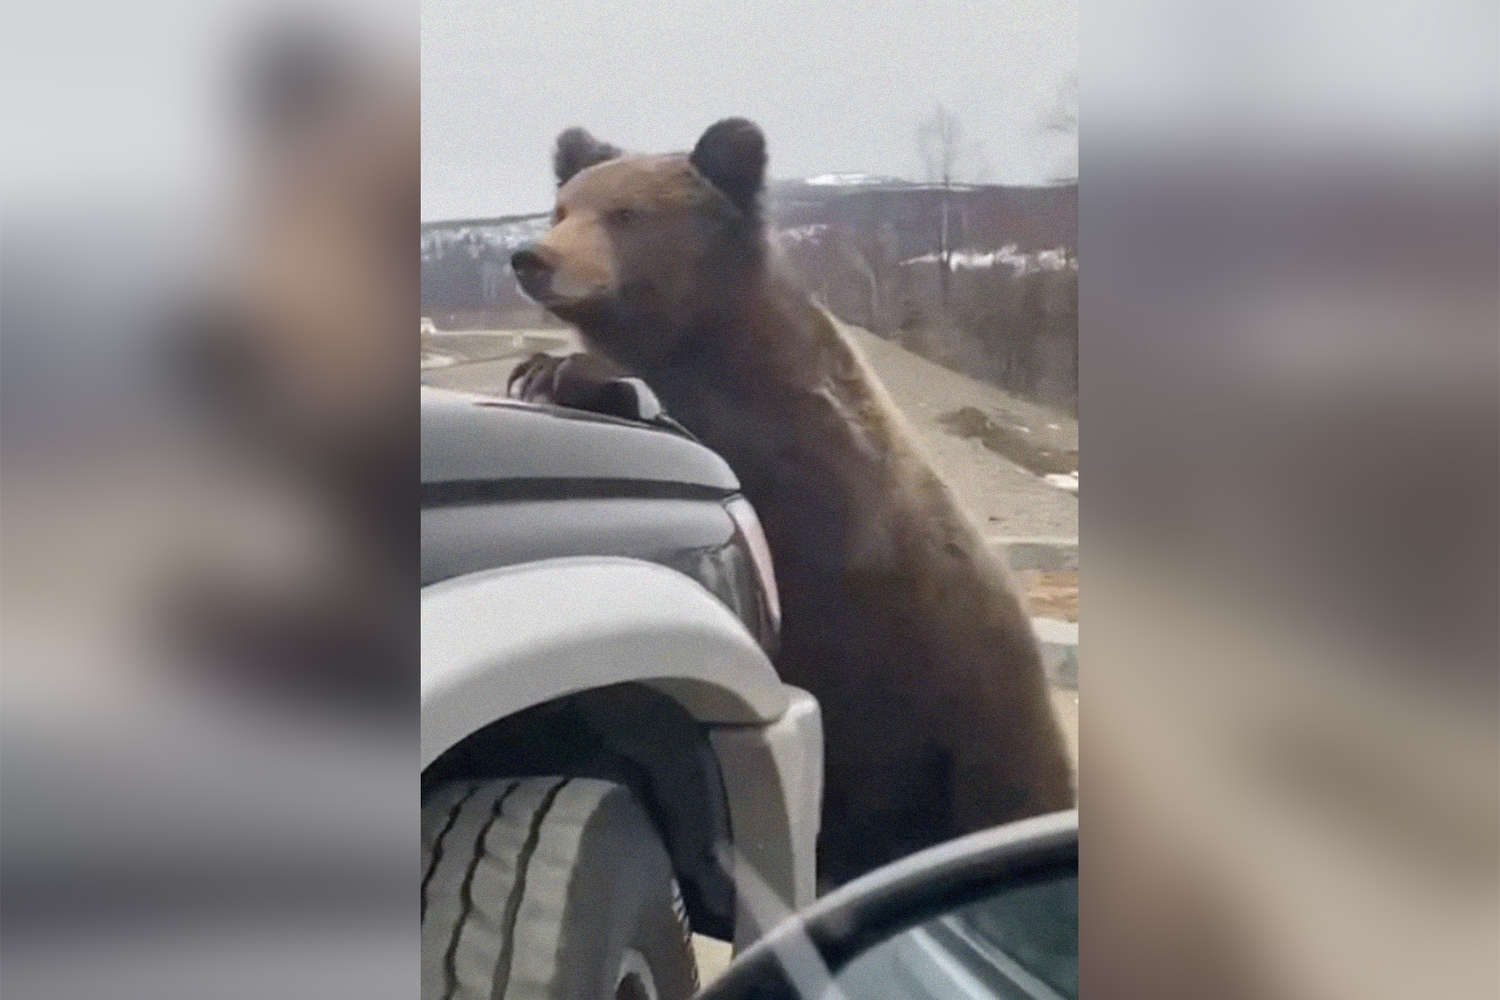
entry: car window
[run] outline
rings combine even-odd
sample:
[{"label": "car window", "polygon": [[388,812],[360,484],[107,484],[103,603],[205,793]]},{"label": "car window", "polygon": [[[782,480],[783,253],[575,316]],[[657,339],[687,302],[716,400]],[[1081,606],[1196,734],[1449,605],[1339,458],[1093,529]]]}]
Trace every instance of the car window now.
[{"label": "car window", "polygon": [[1078,993],[1077,874],[1014,888],[903,932],[858,957],[836,976],[836,988],[848,1000],[1072,1000]]}]

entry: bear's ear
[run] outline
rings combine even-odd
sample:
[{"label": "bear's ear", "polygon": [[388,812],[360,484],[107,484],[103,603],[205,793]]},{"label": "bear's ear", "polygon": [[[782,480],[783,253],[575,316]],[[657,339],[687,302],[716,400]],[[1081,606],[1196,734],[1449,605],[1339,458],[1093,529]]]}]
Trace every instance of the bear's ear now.
[{"label": "bear's ear", "polygon": [[765,139],[758,126],[744,118],[730,118],[718,122],[708,128],[697,143],[690,157],[691,164],[746,214],[754,216],[757,198],[763,186],[767,157]]},{"label": "bear's ear", "polygon": [[580,127],[573,127],[561,132],[557,138],[553,156],[553,165],[558,184],[563,185],[582,169],[619,157],[623,151],[616,146],[598,141],[586,130]]}]

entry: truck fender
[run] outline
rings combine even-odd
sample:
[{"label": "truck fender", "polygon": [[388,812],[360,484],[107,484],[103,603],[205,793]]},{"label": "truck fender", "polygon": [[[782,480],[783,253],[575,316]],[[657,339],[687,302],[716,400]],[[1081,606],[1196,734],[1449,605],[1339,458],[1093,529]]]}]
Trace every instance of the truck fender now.
[{"label": "truck fender", "polygon": [[421,594],[421,750],[423,767],[470,734],[500,718],[572,693],[624,682],[642,682],[675,699],[702,724],[759,725],[781,718],[790,699],[765,653],[735,615],[697,582],[673,569],[623,557],[570,557],[533,562],[460,576],[424,587]]}]

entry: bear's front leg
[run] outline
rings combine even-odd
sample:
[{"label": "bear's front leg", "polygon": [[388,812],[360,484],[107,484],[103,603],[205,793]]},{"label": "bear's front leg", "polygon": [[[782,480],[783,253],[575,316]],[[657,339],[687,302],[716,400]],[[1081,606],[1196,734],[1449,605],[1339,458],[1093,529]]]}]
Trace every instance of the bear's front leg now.
[{"label": "bear's front leg", "polygon": [[596,411],[608,385],[623,375],[620,371],[596,355],[581,352],[563,356],[538,353],[517,365],[507,381],[507,395],[529,402],[549,404]]},{"label": "bear's front leg", "polygon": [[520,363],[512,372],[507,383],[507,395],[528,402],[550,404],[636,420],[657,420],[662,414],[660,403],[644,383],[627,375],[611,363],[595,355],[581,352],[561,357],[540,353]]}]

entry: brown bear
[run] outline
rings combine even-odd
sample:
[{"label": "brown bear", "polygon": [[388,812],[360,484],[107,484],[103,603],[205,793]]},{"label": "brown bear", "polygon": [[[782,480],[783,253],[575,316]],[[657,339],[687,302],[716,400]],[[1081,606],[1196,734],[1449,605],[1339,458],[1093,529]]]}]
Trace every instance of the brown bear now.
[{"label": "brown bear", "polygon": [[553,226],[541,241],[512,258],[518,281],[530,296],[579,330],[587,345],[607,361],[538,356],[513,372],[510,392],[523,398],[566,403],[597,398],[597,382],[612,370],[633,373],[654,390],[668,413],[729,462],[764,523],[782,597],[784,624],[776,665],[784,681],[812,692],[822,705],[826,737],[826,788],[819,848],[820,882],[835,885],[906,854],[963,833],[1072,805],[1070,771],[1029,620],[999,561],[919,450],[901,415],[857,349],[775,263],[758,208],[768,159],[763,134],[752,122],[729,118],[708,128],[690,154],[629,156],[575,128],[560,135],[554,159],[559,186]]}]

